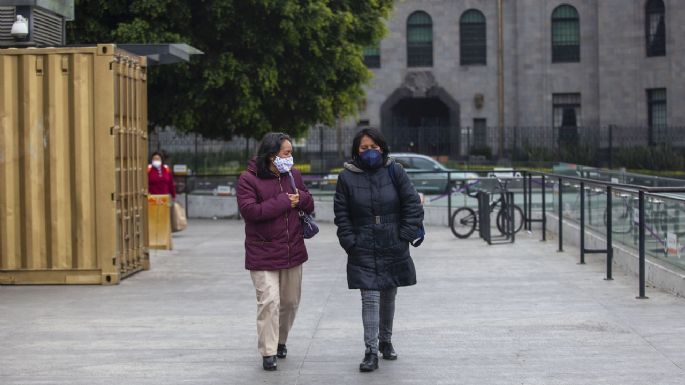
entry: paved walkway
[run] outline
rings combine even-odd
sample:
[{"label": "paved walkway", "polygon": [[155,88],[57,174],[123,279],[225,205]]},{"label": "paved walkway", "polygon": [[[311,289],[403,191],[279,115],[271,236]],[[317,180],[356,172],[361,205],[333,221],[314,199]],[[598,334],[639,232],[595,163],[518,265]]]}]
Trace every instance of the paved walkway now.
[{"label": "paved walkway", "polygon": [[446,228],[429,228],[426,243],[414,252],[420,284],[399,290],[394,341],[400,358],[394,362],[382,362],[378,372],[364,374],[357,372],[363,350],[359,292],[346,289],[344,254],[338,245],[332,225],[322,225],[322,233],[308,244],[312,260],[306,264],[302,305],[288,344],[289,357],[280,361],[277,373],[262,372],[256,346],[254,291],[248,274],[243,269],[241,221],[194,222],[175,239],[176,251],[153,254],[153,270],[139,274],[114,287],[0,287],[0,384],[327,384],[574,384],[634,384],[685,385],[685,300],[651,289],[649,300],[635,300],[636,279],[616,272],[616,281],[603,281],[603,264],[576,265],[576,252],[557,254],[554,242],[540,243],[535,236],[520,236],[515,246],[487,246],[478,239],[456,240]]}]

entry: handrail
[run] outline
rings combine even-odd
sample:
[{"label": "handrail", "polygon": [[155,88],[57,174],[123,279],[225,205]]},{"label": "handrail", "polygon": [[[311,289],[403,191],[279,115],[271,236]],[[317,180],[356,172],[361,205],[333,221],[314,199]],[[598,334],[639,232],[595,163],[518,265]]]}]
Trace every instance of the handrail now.
[{"label": "handrail", "polygon": [[[532,175],[544,176],[554,178],[560,178],[568,180],[573,180],[579,182],[583,182],[587,184],[607,186],[624,191],[636,192],[643,191],[647,193],[685,193],[685,187],[653,187],[630,184],[611,182],[588,178],[551,173],[547,173],[535,171],[524,171]],[[671,199],[679,200],[676,196]],[[681,198],[680,200],[685,200],[685,198]]]},{"label": "handrail", "polygon": [[[466,174],[486,175],[497,173],[492,179],[500,179],[503,174],[511,174],[513,178],[523,179],[524,213],[524,220],[527,230],[532,231],[532,223],[542,223],[542,241],[546,241],[546,229],[547,225],[546,208],[546,192],[547,180],[558,184],[558,238],[559,246],[558,251],[563,251],[563,193],[565,182],[574,182],[579,184],[581,209],[580,224],[580,263],[584,265],[586,253],[607,253],[606,280],[612,280],[613,243],[612,234],[612,210],[607,210],[607,224],[606,249],[594,250],[585,248],[585,197],[587,186],[601,187],[607,194],[607,207],[612,207],[612,199],[615,192],[620,191],[630,193],[638,196],[638,211],[639,295],[635,298],[644,299],[648,298],[645,294],[646,269],[645,246],[645,197],[649,195],[660,197],[679,202],[685,202],[685,196],[664,196],[658,194],[685,194],[685,180],[682,187],[654,187],[600,180],[580,176],[568,175],[524,169],[510,169],[508,170],[455,170],[409,171],[414,175],[430,174],[446,176],[448,189],[446,194],[448,199],[448,224],[451,219],[453,187],[459,182],[473,181],[473,177]],[[536,219],[532,218],[533,178],[540,179],[542,207],[542,218]],[[241,173],[228,173],[213,175],[197,175],[177,176],[184,178],[186,182],[192,178],[207,178],[238,177]],[[302,173],[303,176],[315,176],[324,177],[332,173]],[[491,178],[478,177],[479,180]]]}]

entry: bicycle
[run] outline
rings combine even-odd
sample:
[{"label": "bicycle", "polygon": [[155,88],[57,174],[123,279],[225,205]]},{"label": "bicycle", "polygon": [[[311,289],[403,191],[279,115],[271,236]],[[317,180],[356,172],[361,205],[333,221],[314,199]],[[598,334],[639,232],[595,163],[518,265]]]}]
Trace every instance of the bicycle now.
[{"label": "bicycle", "polygon": [[[465,206],[456,210],[452,215],[450,221],[451,230],[457,238],[464,239],[472,235],[476,230],[478,226],[478,217],[475,211],[469,207]],[[503,235],[511,235],[506,226],[509,219],[509,214],[505,196],[508,191],[507,187],[508,181],[504,182],[499,178],[497,178],[499,195],[499,198],[491,203],[488,209],[490,214],[494,212],[496,208],[499,208],[496,218],[496,225],[498,230]],[[513,205],[514,213],[514,233],[518,233],[522,229],[524,216],[523,211],[518,205]],[[467,185],[466,194],[471,197],[475,197],[477,193],[470,190]]]}]

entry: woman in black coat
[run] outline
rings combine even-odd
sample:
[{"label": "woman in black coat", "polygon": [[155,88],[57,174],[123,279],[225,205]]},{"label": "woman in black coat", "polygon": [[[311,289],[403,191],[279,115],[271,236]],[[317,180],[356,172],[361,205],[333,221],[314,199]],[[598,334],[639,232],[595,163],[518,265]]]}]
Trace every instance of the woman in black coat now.
[{"label": "woman in black coat", "polygon": [[352,148],[353,160],[345,165],[343,171],[339,174],[334,202],[335,220],[339,242],[348,254],[347,275],[349,289],[361,289],[365,345],[366,349],[364,359],[360,365],[360,371],[372,371],[378,368],[378,351],[386,360],[398,359],[391,342],[397,287],[416,285],[416,271],[409,252],[409,243],[417,246],[423,240],[423,209],[416,191],[403,168],[389,157],[388,147],[381,133],[372,127],[360,131],[354,138]]}]

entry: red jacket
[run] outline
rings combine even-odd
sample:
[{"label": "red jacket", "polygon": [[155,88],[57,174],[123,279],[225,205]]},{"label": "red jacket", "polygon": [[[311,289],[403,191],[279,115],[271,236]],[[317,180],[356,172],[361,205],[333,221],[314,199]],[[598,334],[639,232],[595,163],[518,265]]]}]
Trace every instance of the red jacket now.
[{"label": "red jacket", "polygon": [[304,184],[300,172],[296,170],[290,170],[293,176],[300,195],[298,208],[292,208],[286,193],[294,193],[288,174],[272,175],[262,179],[257,174],[257,168],[254,158],[249,164],[247,170],[240,175],[237,186],[237,200],[240,212],[245,221],[245,267],[249,270],[278,270],[291,268],[304,263],[308,258],[303,236],[303,231],[299,217],[299,209],[310,214],[314,209],[314,203],[311,195]]},{"label": "red jacket", "polygon": [[149,165],[147,169],[149,186],[148,187],[149,194],[158,195],[162,195],[164,194],[171,195],[175,200],[176,196],[176,191],[172,173],[167,165],[163,165],[161,169],[159,170],[150,165]]}]

